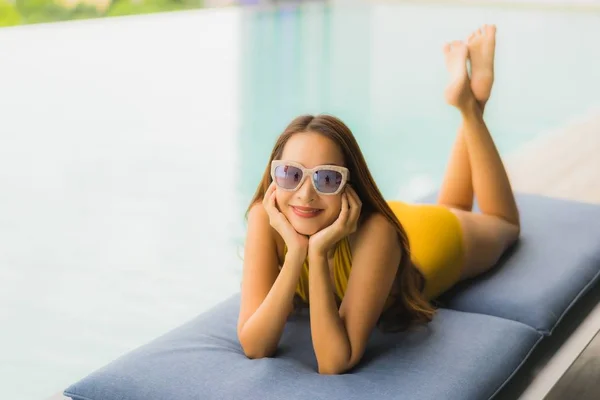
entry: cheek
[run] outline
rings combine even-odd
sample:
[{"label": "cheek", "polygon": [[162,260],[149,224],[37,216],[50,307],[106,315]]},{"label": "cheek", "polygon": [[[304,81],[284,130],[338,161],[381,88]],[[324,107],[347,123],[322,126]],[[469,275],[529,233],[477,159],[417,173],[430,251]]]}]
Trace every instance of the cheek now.
[{"label": "cheek", "polygon": [[335,196],[329,196],[332,197],[327,199],[328,203],[329,208],[330,207],[338,213],[341,211],[342,202],[342,198],[340,194]]},{"label": "cheek", "polygon": [[278,207],[280,211],[285,211],[285,209],[289,202],[291,192],[287,192],[279,190],[276,190],[276,195],[275,193],[276,198],[276,202]]},{"label": "cheek", "polygon": [[338,217],[341,211],[341,196],[330,196],[332,197],[325,200],[326,204],[327,212],[329,219],[333,221],[334,220]]}]

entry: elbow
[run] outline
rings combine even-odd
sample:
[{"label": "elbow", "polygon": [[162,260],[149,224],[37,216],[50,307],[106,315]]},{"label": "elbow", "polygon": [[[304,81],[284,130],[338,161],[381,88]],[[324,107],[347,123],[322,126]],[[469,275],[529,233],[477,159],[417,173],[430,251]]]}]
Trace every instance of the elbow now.
[{"label": "elbow", "polygon": [[265,349],[255,349],[242,346],[243,351],[246,357],[250,359],[258,359],[272,357],[274,353],[275,352],[269,351]]},{"label": "elbow", "polygon": [[346,365],[345,364],[337,363],[324,363],[320,362],[319,364],[318,362],[318,373],[322,375],[337,375],[344,374],[348,369]]},{"label": "elbow", "polygon": [[318,369],[318,373],[322,375],[339,375],[344,373],[347,371],[343,368],[337,367],[323,367],[319,365]]},{"label": "elbow", "polygon": [[339,375],[345,373],[352,368],[355,364],[352,354],[351,349],[338,349],[338,352],[330,352],[327,354],[321,354],[317,353],[317,359],[318,373],[324,375]]},{"label": "elbow", "polygon": [[354,368],[355,365],[359,363],[361,357],[354,357],[351,355],[347,357],[339,357],[336,359],[329,360],[327,361],[323,360],[321,361],[317,360],[318,364],[318,370],[319,374],[328,375],[338,375],[343,374]]},{"label": "elbow", "polygon": [[274,349],[270,349],[259,343],[250,342],[243,336],[239,334],[238,338],[244,354],[247,358],[252,359],[256,359],[265,358],[273,356],[275,352]]}]

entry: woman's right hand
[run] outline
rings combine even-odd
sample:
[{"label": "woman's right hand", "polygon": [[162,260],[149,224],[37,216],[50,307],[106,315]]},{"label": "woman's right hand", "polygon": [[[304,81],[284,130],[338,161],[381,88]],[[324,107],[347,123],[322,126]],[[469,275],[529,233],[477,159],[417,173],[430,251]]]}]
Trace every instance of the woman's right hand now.
[{"label": "woman's right hand", "polygon": [[288,253],[298,257],[303,261],[306,257],[308,250],[308,246],[309,240],[307,236],[298,233],[284,215],[280,211],[277,207],[276,202],[276,185],[273,181],[267,190],[263,199],[263,206],[269,217],[270,224],[279,234],[283,239],[288,249]]}]

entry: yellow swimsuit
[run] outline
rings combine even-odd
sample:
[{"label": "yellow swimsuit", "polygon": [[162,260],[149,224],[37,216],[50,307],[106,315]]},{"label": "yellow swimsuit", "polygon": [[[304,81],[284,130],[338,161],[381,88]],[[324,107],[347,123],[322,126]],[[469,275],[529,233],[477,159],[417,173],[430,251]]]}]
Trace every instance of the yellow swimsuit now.
[{"label": "yellow swimsuit", "polygon": [[[433,300],[458,282],[464,254],[462,235],[460,224],[457,217],[449,210],[443,206],[423,204],[409,204],[397,201],[389,201],[389,205],[405,229],[409,241],[412,261],[423,274],[426,281],[424,293],[429,300]],[[344,238],[338,246],[334,254],[334,265],[333,272],[335,291],[339,299],[343,299],[350,275],[352,259],[348,238]],[[305,260],[296,292],[307,304],[309,291],[308,284],[308,262]]]}]

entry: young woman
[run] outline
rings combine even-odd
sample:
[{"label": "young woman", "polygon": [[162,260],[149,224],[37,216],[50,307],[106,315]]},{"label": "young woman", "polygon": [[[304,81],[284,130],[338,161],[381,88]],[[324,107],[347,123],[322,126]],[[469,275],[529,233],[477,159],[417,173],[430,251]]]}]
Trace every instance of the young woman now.
[{"label": "young woman", "polygon": [[[446,44],[444,50],[450,81],[445,91],[446,101],[461,113],[462,120],[436,206],[384,200],[369,171],[355,138],[342,122],[331,116],[301,116],[292,121],[276,142],[266,169],[248,210],[248,225],[239,317],[237,329],[241,347],[249,358],[267,357],[274,354],[288,316],[299,303],[309,307],[312,338],[319,373],[336,374],[346,372],[360,361],[371,331],[376,324],[383,330],[402,330],[413,324],[430,322],[435,312],[429,302],[461,280],[473,277],[491,268],[507,248],[517,240],[520,230],[519,213],[503,164],[482,117],[484,107],[492,89],[495,42],[495,27],[485,25],[470,36],[466,42],[456,41]],[[474,194],[482,212],[471,212]],[[471,77],[467,71],[467,60],[471,62]]]}]

